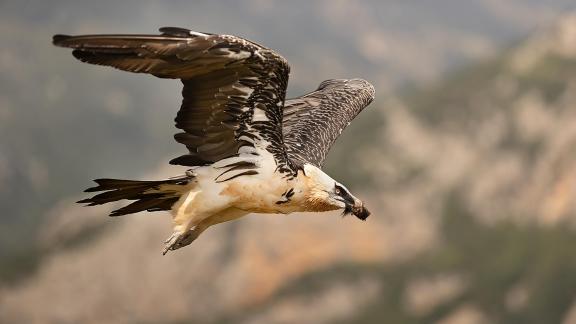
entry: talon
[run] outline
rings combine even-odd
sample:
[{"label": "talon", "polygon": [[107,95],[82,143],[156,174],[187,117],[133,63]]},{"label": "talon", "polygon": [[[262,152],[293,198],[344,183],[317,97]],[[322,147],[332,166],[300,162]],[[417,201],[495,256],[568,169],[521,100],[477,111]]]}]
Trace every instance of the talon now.
[{"label": "talon", "polygon": [[169,238],[164,241],[165,245],[163,252],[164,256],[169,250],[175,250],[181,248],[190,244],[199,236],[199,232],[193,229],[186,232],[187,233],[174,232]]},{"label": "talon", "polygon": [[162,253],[164,256],[169,250],[173,250],[177,249],[175,248],[179,243],[182,239],[183,235],[179,232],[174,232],[169,238],[164,241],[165,245],[164,249]]}]

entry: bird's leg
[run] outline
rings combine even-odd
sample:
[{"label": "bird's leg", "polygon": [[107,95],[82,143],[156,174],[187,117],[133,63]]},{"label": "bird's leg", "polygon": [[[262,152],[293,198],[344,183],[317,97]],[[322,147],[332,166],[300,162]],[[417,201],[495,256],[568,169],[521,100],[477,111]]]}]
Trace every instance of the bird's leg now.
[{"label": "bird's leg", "polygon": [[[189,192],[185,197],[183,203],[174,211],[175,213],[173,219],[175,225],[173,234],[164,242],[165,246],[163,252],[164,256],[168,251],[177,249],[191,243],[190,238],[189,238],[194,228],[190,229],[191,225],[191,219],[193,218],[190,214],[186,212],[190,206],[193,202],[197,192]],[[183,242],[187,242],[186,244],[182,244]]]}]

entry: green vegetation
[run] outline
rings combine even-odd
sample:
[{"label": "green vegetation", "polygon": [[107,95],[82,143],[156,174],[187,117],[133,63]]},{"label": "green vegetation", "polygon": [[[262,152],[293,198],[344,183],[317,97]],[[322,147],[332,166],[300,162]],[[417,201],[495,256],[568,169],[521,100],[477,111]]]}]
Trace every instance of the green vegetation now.
[{"label": "green vegetation", "polygon": [[[482,218],[481,211],[472,209],[463,194],[469,189],[464,182],[440,194],[443,208],[438,214],[442,221],[439,231],[440,243],[423,253],[398,264],[372,265],[344,264],[325,270],[308,274],[287,285],[265,304],[235,318],[225,318],[222,322],[234,322],[239,318],[249,318],[283,299],[311,298],[341,283],[360,283],[363,278],[375,279],[383,286],[377,297],[360,309],[350,318],[343,319],[341,323],[433,323],[451,315],[467,306],[477,309],[484,320],[494,323],[518,324],[535,323],[562,323],[576,300],[576,230],[562,221],[555,225],[543,226],[535,222],[527,221],[520,224],[510,219],[536,219],[538,215],[509,215],[509,221],[501,221],[489,225],[478,220]],[[522,73],[513,72],[510,67],[511,52],[498,58],[457,72],[443,83],[424,89],[410,89],[405,91],[405,104],[417,119],[431,129],[465,137],[471,134],[478,121],[496,112],[506,116],[506,133],[493,151],[485,152],[496,157],[502,153],[518,155],[526,160],[528,169],[546,153],[547,138],[535,138],[527,140],[519,135],[514,125],[516,116],[512,108],[522,96],[532,93],[540,94],[545,109],[553,113],[564,107],[559,104],[569,85],[576,80],[576,60],[550,55],[540,58],[529,70]],[[351,183],[358,184],[370,179],[363,169],[347,170],[347,158],[357,161],[365,148],[362,143],[381,132],[382,119],[366,115],[362,121],[352,125],[349,131],[332,154],[329,166],[333,171],[346,176]],[[416,280],[440,278],[454,274],[463,279],[462,287],[451,296],[424,311],[416,312],[407,307],[407,290]],[[416,171],[405,182],[418,181],[427,170]],[[507,94],[500,93],[502,80],[513,85]],[[576,217],[572,212],[565,217],[568,221]],[[353,153],[346,157],[345,151],[351,149]],[[410,162],[400,166],[411,169]],[[567,158],[572,152],[564,152]],[[385,141],[381,146],[387,150]]]},{"label": "green vegetation", "polygon": [[26,246],[26,248],[18,251],[11,251],[0,256],[3,265],[0,268],[0,286],[13,285],[19,283],[37,270],[42,260],[43,253],[40,250]]},{"label": "green vegetation", "polygon": [[509,97],[499,95],[495,90],[500,86],[496,83],[506,79],[515,83],[515,94],[526,94],[532,91],[539,92],[547,103],[553,103],[557,101],[568,85],[570,80],[576,75],[576,60],[556,55],[548,55],[536,61],[534,65],[527,71],[520,73],[513,72],[509,65],[512,58],[510,52],[489,61],[464,68],[454,73],[443,82],[424,88],[406,88],[403,97],[408,108],[424,121],[432,125],[440,125],[446,122],[460,122],[463,128],[470,126],[480,118],[496,110],[506,111],[517,97],[513,95]]},{"label": "green vegetation", "polygon": [[547,55],[544,59],[537,61],[536,65],[532,67],[529,73],[519,75],[518,78],[520,89],[536,89],[542,93],[547,102],[553,102],[565,91],[567,86],[566,80],[568,80],[576,75],[576,60],[558,56],[559,55]]},{"label": "green vegetation", "polygon": [[[443,242],[431,250],[399,265],[375,265],[371,266],[345,265],[322,272],[309,274],[282,290],[277,297],[311,295],[338,282],[354,282],[363,277],[378,278],[384,284],[381,293],[374,301],[358,311],[354,318],[346,319],[345,323],[431,323],[443,318],[464,305],[474,305],[495,323],[560,323],[572,304],[576,290],[576,260],[574,250],[576,235],[572,230],[561,225],[548,228],[531,225],[522,226],[509,223],[501,223],[491,226],[478,223],[457,194],[451,194],[446,199],[443,211],[444,219],[441,231]],[[405,304],[405,295],[408,284],[418,278],[429,278],[456,272],[466,278],[465,288],[455,296],[424,314],[418,315],[410,313]],[[526,288],[528,295],[524,305],[515,310],[506,306],[506,297],[518,284]]]},{"label": "green vegetation", "polygon": [[487,100],[492,99],[487,92],[492,91],[489,87],[491,83],[506,67],[505,65],[506,61],[504,57],[499,58],[469,66],[455,72],[442,82],[423,88],[408,88],[404,90],[403,98],[409,110],[422,120],[432,125],[438,125],[448,121],[453,122],[455,121],[464,122],[477,120],[488,112],[477,109],[472,103],[476,100]]}]

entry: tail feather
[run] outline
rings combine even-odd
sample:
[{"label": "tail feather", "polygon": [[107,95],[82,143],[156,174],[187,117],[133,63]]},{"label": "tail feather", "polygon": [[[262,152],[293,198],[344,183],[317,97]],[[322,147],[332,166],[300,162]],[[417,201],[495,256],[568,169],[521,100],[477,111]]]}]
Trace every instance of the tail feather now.
[{"label": "tail feather", "polygon": [[170,210],[173,204],[178,201],[179,197],[171,197],[173,198],[151,199],[141,199],[134,202],[126,206],[111,212],[110,216],[120,216],[128,214],[135,213],[146,210],[150,212],[157,211]]},{"label": "tail feather", "polygon": [[98,186],[89,188],[84,191],[87,192],[91,192],[108,190],[121,189],[132,187],[137,187],[146,184],[158,183],[163,181],[149,181],[131,180],[109,179],[97,179],[93,180],[99,185]]},{"label": "tail feather", "polygon": [[189,176],[165,180],[153,181],[122,180],[116,179],[99,179],[93,180],[99,185],[94,187],[86,189],[85,192],[103,192],[91,197],[77,202],[93,206],[121,200],[136,200],[124,207],[111,211],[110,216],[118,216],[145,211],[155,211],[170,210],[173,204],[177,202],[183,191],[185,186],[194,179]]}]

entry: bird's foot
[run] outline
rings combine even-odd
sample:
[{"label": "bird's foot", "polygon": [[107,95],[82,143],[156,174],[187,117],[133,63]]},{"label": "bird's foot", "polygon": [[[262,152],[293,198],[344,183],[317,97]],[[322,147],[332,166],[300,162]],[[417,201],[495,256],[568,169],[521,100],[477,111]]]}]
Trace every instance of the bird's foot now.
[{"label": "bird's foot", "polygon": [[164,241],[165,246],[163,251],[162,254],[165,255],[168,251],[177,249],[178,246],[180,241],[182,240],[185,233],[179,232],[180,231],[175,231],[169,238]]},{"label": "bird's foot", "polygon": [[171,251],[181,248],[190,244],[199,236],[193,229],[183,233],[176,231],[164,242],[165,246],[163,252],[164,256],[168,251],[173,250]]}]

